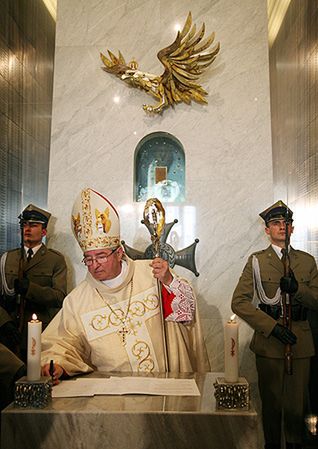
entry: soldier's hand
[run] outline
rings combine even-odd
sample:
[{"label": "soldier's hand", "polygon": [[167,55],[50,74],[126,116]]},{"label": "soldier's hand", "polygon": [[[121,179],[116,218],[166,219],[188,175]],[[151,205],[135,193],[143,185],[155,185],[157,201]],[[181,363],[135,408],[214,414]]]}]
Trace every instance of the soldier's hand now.
[{"label": "soldier's hand", "polygon": [[277,323],[273,329],[271,333],[271,335],[272,335],[279,340],[284,344],[289,344],[293,345],[297,342],[297,338],[295,334],[292,331],[285,327]]},{"label": "soldier's hand", "polygon": [[28,278],[25,277],[21,279],[22,280],[16,279],[14,281],[14,289],[16,294],[18,294],[25,295],[27,292],[29,287],[29,283],[30,283]]},{"label": "soldier's hand", "polygon": [[297,292],[298,288],[298,283],[292,270],[290,270],[289,275],[290,276],[285,276],[280,279],[280,288],[283,293],[294,294]]},{"label": "soldier's hand", "polygon": [[21,343],[21,334],[14,323],[12,321],[8,321],[0,327],[0,339],[1,343],[2,343],[10,349],[14,348]]}]

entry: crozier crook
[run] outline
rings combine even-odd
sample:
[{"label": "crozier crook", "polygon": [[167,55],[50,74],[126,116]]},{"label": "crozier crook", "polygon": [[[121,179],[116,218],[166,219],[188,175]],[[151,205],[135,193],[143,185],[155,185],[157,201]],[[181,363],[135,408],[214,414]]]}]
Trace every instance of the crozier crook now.
[{"label": "crozier crook", "polygon": [[[165,211],[160,201],[156,198],[151,198],[147,200],[143,214],[145,226],[150,227],[152,224],[153,232],[151,235],[151,239],[155,249],[155,257],[160,257],[160,238],[164,228],[165,224]],[[162,334],[164,354],[165,372],[169,372],[168,354],[167,345],[165,324],[163,310],[161,288],[162,288],[161,283],[157,278],[157,285],[160,308],[161,323],[162,329]]]}]

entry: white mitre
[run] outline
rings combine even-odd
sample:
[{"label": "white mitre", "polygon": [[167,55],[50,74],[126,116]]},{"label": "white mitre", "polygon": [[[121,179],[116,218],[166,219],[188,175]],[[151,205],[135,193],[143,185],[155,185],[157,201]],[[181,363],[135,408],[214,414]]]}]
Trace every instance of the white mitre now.
[{"label": "white mitre", "polygon": [[109,200],[99,193],[90,188],[85,188],[80,194],[75,201],[72,212],[72,230],[83,252],[93,250],[105,248],[113,249],[120,245],[120,230],[119,217],[116,210]]}]

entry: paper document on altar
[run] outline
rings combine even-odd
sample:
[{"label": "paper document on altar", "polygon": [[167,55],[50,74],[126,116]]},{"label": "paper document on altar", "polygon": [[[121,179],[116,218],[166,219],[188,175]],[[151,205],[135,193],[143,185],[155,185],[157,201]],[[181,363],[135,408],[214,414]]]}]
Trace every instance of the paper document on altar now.
[{"label": "paper document on altar", "polygon": [[62,397],[92,396],[97,395],[112,395],[137,394],[171,396],[200,396],[200,392],[194,379],[186,379],[135,377],[112,377],[108,378],[78,378],[75,380],[62,381],[59,385],[53,387],[52,398]]},{"label": "paper document on altar", "polygon": [[67,397],[94,396],[95,392],[95,388],[94,385],[88,385],[84,390],[82,384],[77,382],[77,379],[73,380],[62,381],[60,384],[53,386],[52,393],[53,398],[63,397]]}]

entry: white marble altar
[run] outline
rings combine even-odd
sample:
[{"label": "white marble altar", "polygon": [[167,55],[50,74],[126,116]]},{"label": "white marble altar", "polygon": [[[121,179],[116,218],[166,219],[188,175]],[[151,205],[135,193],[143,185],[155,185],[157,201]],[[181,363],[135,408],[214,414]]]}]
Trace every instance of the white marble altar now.
[{"label": "white marble altar", "polygon": [[[168,0],[91,0],[83,2],[76,0],[58,0],[49,195],[48,207],[56,219],[48,243],[65,254],[69,269],[69,290],[84,277],[85,270],[81,263],[81,253],[71,232],[70,217],[73,202],[81,188],[90,186],[105,194],[117,205],[121,219],[122,237],[128,245],[144,250],[150,242],[147,230],[140,223],[144,205],[133,202],[133,165],[135,147],[144,136],[155,131],[166,131],[176,136],[184,145],[186,160],[186,201],[182,204],[173,204],[166,207],[167,221],[179,219],[169,241],[177,250],[190,245],[197,236],[200,240],[197,250],[197,267],[200,275],[197,279],[189,272],[177,268],[177,272],[184,274],[192,281],[197,292],[211,364],[214,371],[223,370],[223,324],[229,319],[231,295],[249,253],[266,245],[258,214],[273,201],[269,93],[266,0],[182,0],[172,2]],[[119,48],[128,61],[134,56],[144,70],[160,74],[163,69],[156,55],[159,50],[172,42],[176,35],[175,26],[184,22],[189,10],[198,26],[204,21],[208,33],[214,31],[221,44],[221,53],[200,81],[209,94],[207,106],[181,104],[156,117],[146,116],[141,104],[152,99],[143,92],[129,88],[118,79],[102,71],[98,53],[109,48],[116,52]],[[241,374],[252,380],[255,372],[251,354],[248,349],[250,331],[243,322],[240,326],[240,356]]]},{"label": "white marble altar", "polygon": [[[145,449],[234,449],[259,449],[259,441],[257,423],[257,415],[252,404],[250,410],[222,411],[216,409],[213,384],[218,374],[209,373],[205,375],[196,374],[195,378],[202,396],[197,397],[129,395],[125,396],[103,396],[53,399],[51,405],[43,409],[29,409],[15,408],[12,404],[2,412],[2,432],[1,449],[53,449],[65,447],[72,449],[88,448],[93,449],[128,449],[132,448]],[[182,376],[192,378],[191,374]],[[94,374],[100,377],[102,373]]]}]

